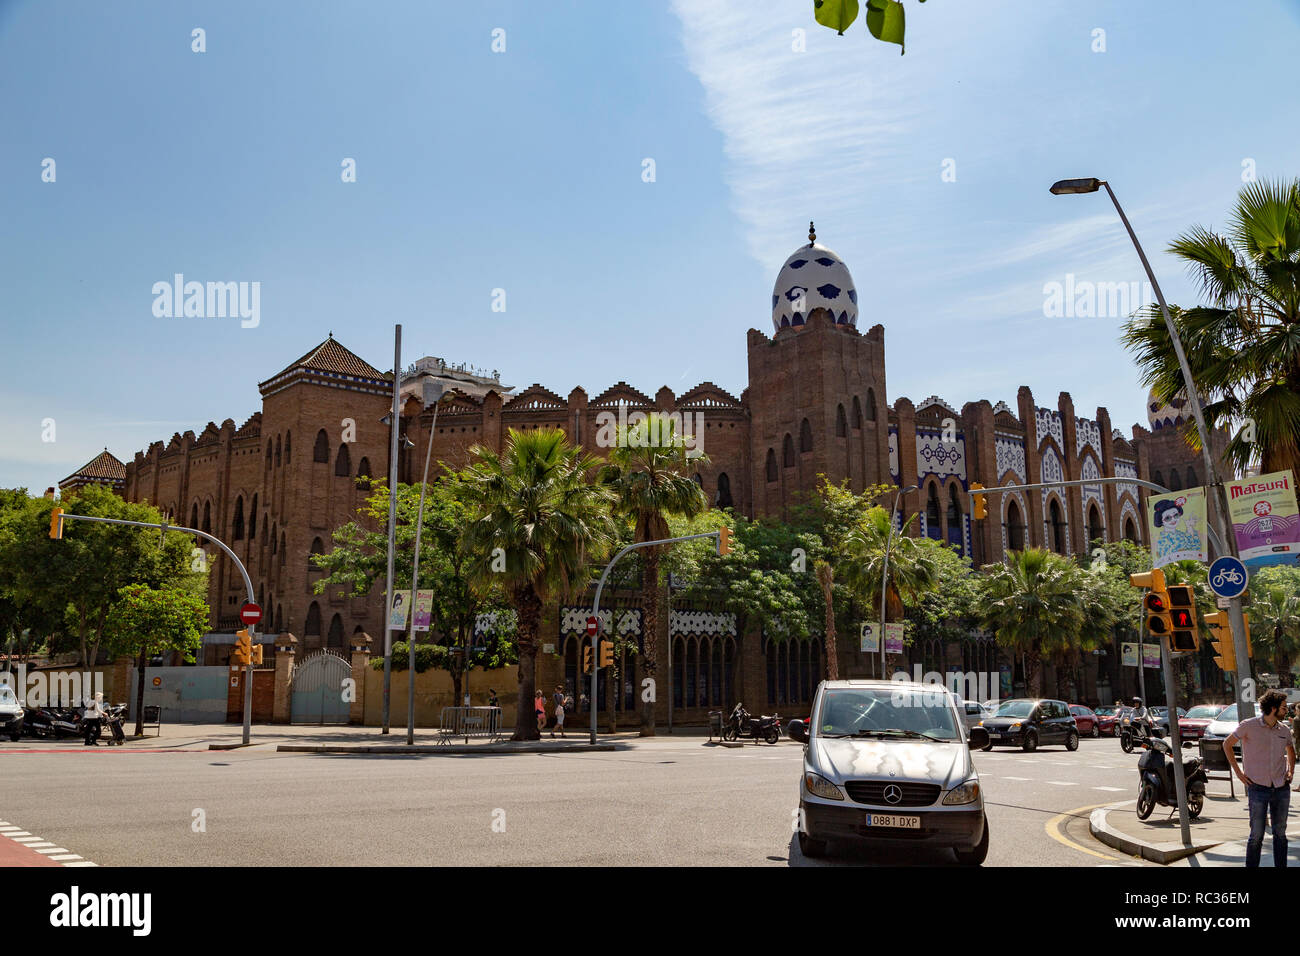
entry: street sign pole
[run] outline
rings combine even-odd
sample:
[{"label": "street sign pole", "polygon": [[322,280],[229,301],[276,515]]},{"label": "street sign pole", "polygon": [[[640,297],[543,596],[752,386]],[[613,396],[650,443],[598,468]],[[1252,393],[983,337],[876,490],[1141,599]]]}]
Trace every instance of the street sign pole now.
[{"label": "street sign pole", "polygon": [[1178,719],[1176,686],[1173,669],[1172,652],[1167,638],[1161,638],[1162,667],[1166,694],[1167,717],[1168,716],[1177,804],[1183,845],[1187,847],[1191,845],[1191,840],[1186,785],[1181,744],[1181,730]]},{"label": "street sign pole", "polygon": [[402,325],[396,324],[395,329],[395,342],[392,405],[390,424],[390,450],[388,479],[389,489],[389,508],[387,526],[387,551],[384,638],[384,668],[382,698],[382,734],[388,734],[390,726],[391,661],[392,635],[392,609],[395,568],[395,538],[397,466],[400,420],[400,394],[401,374],[400,365]]}]

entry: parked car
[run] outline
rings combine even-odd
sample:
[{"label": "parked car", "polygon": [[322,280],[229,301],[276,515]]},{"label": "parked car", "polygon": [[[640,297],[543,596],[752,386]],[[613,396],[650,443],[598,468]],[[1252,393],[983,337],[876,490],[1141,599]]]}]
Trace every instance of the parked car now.
[{"label": "parked car", "polygon": [[987,705],[972,701],[960,700],[956,703],[963,716],[965,725],[968,729],[980,725],[983,720],[992,716],[993,712]]},{"label": "parked car", "polygon": [[983,721],[982,727],[988,731],[990,741],[981,749],[990,750],[995,746],[1018,746],[1030,753],[1043,745],[1062,745],[1071,751],[1078,750],[1079,732],[1068,706],[1064,701],[1048,699],[1013,699],[1002,703],[994,716]]},{"label": "parked car", "polygon": [[1184,740],[1196,740],[1200,739],[1211,722],[1228,707],[1224,704],[1196,705],[1190,709],[1185,716],[1179,719],[1180,733]]},{"label": "parked car", "polygon": [[7,735],[13,742],[18,740],[22,730],[24,719],[24,711],[17,698],[13,689],[7,684],[0,684],[0,736]]},{"label": "parked car", "polygon": [[[1158,705],[1147,708],[1151,720],[1154,732],[1159,736],[1169,736],[1168,706]],[[1181,707],[1176,710],[1180,719],[1187,715],[1186,709]]]},{"label": "parked car", "polygon": [[1100,719],[1092,709],[1082,705],[1069,705],[1070,714],[1074,717],[1076,726],[1081,735],[1087,735],[1095,738],[1100,736]]},{"label": "parked car", "polygon": [[1104,735],[1115,736],[1118,731],[1118,722],[1122,708],[1111,706],[1100,706],[1094,712],[1098,718],[1100,732]]},{"label": "parked car", "polygon": [[828,841],[849,841],[861,844],[926,844],[953,849],[959,863],[979,866],[987,857],[989,834],[979,781],[969,750],[986,742],[988,733],[978,726],[968,731],[952,694],[934,694],[932,686],[912,682],[839,680],[821,682],[815,695],[810,722],[790,722],[789,737],[804,744],[803,772],[799,782],[799,847],[807,858],[825,854]]},{"label": "parked car", "polygon": [[[1203,747],[1216,746],[1221,746],[1223,740],[1234,733],[1239,723],[1237,704],[1232,704],[1223,709],[1205,728],[1200,738]],[[1241,749],[1239,743],[1234,749],[1240,759]]]}]

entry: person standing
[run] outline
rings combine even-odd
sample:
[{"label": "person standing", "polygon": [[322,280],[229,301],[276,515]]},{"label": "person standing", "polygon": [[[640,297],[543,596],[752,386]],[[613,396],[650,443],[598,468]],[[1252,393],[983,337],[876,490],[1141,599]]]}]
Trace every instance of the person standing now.
[{"label": "person standing", "polygon": [[81,723],[81,728],[85,736],[85,746],[97,746],[102,729],[102,723],[106,713],[103,706],[103,692],[97,692],[93,700],[84,707]]},{"label": "person standing", "polygon": [[[1286,698],[1279,690],[1269,690],[1258,700],[1261,716],[1244,720],[1223,742],[1224,753],[1234,774],[1247,788],[1250,827],[1245,866],[1259,867],[1266,821],[1272,827],[1274,867],[1284,867],[1288,864],[1286,826],[1296,753],[1290,731],[1282,720],[1286,713]],[[1242,766],[1238,766],[1234,748],[1239,741],[1242,749]]]},{"label": "person standing", "polygon": [[561,737],[565,737],[564,729],[565,707],[564,705],[565,697],[563,685],[557,684],[553,695],[554,713],[556,722],[551,734],[553,738],[555,735],[555,730],[559,730]]},{"label": "person standing", "polygon": [[546,720],[545,701],[543,692],[539,688],[535,693],[535,698],[534,702],[539,734],[545,727]]}]

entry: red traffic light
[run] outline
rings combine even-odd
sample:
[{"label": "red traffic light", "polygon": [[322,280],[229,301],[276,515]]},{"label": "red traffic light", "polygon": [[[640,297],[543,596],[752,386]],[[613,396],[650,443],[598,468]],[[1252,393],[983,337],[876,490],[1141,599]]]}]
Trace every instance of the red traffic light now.
[{"label": "red traffic light", "polygon": [[1195,620],[1194,616],[1190,610],[1185,608],[1176,608],[1171,613],[1171,617],[1174,627],[1178,629],[1194,629],[1195,625]]},{"label": "red traffic light", "polygon": [[1150,592],[1145,598],[1145,606],[1148,611],[1154,613],[1164,613],[1169,609],[1163,594],[1156,592]]}]

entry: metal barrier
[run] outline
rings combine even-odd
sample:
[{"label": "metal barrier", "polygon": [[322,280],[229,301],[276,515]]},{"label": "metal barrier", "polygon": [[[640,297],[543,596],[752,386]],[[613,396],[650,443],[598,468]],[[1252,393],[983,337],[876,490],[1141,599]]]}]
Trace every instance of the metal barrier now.
[{"label": "metal barrier", "polygon": [[440,717],[439,744],[450,744],[452,738],[464,738],[466,745],[471,737],[495,740],[504,737],[500,725],[502,712],[500,707],[478,706],[457,706],[455,707],[442,707]]},{"label": "metal barrier", "polygon": [[[1231,797],[1235,800],[1235,780],[1222,745],[1222,740],[1206,741],[1203,737],[1199,742],[1199,750],[1202,762],[1202,767],[1208,780],[1226,779],[1229,783]],[[1223,773],[1224,777],[1210,775]],[[1240,763],[1241,758],[1239,751],[1237,755]]]},{"label": "metal barrier", "polygon": [[161,728],[161,705],[144,705],[142,713],[142,730],[152,728],[156,730],[155,736],[160,736]]}]

